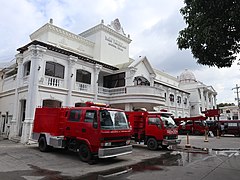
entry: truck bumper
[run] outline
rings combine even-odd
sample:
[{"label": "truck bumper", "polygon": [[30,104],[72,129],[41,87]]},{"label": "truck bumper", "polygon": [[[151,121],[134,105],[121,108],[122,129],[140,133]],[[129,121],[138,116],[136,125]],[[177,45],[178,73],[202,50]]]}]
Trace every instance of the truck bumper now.
[{"label": "truck bumper", "polygon": [[181,143],[181,140],[179,139],[168,140],[164,139],[162,142],[162,145],[176,145]]},{"label": "truck bumper", "polygon": [[128,145],[126,146],[117,147],[111,148],[100,148],[98,152],[98,157],[101,158],[106,158],[113,157],[117,156],[124,155],[132,153],[132,145]]}]

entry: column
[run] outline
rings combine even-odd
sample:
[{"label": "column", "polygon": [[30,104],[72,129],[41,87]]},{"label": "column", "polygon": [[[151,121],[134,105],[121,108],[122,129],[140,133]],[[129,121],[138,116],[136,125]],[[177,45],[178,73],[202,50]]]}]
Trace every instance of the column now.
[{"label": "column", "polygon": [[30,51],[31,55],[31,63],[29,79],[28,84],[28,90],[26,102],[26,108],[25,119],[23,123],[23,128],[21,140],[22,143],[27,143],[29,139],[31,136],[32,126],[35,112],[35,108],[37,107],[38,94],[39,74],[39,68],[41,64],[41,61],[43,57],[43,54],[46,50],[46,48],[38,45],[31,45],[28,51]]},{"label": "column", "polygon": [[154,86],[154,80],[156,76],[156,75],[152,73],[151,75],[150,73],[150,86]]},{"label": "column", "polygon": [[[206,110],[205,109],[204,97],[203,88],[200,88],[201,97],[200,101],[201,99],[201,103],[202,111]],[[201,114],[200,109],[198,110],[199,114]]]},{"label": "column", "polygon": [[206,91],[206,109],[210,109],[209,102],[209,93],[210,92]]},{"label": "column", "polygon": [[126,103],[125,106],[125,111],[133,111],[133,107],[132,104],[128,103]]},{"label": "column", "polygon": [[10,131],[9,138],[10,138],[14,137],[18,135],[18,129],[21,124],[18,124],[22,122],[18,121],[17,123],[18,116],[17,118],[19,111],[19,98],[18,89],[21,85],[21,83],[23,75],[23,55],[19,53],[15,56],[16,58],[17,68],[18,68],[16,80],[16,85],[14,99],[14,104],[13,113],[13,117],[10,123]]},{"label": "column", "polygon": [[72,92],[76,77],[76,70],[74,71],[73,67],[77,61],[78,59],[77,57],[73,56],[69,56],[68,67],[68,71],[66,79],[67,81],[68,93],[66,102],[66,106],[74,106],[72,100]]},{"label": "column", "polygon": [[132,67],[130,67],[127,72],[126,75],[125,82],[126,80],[126,86],[132,86],[133,84],[134,79],[133,79],[135,74],[137,70],[136,68]]},{"label": "column", "polygon": [[102,68],[102,66],[98,64],[95,64],[94,79],[94,94],[95,92],[94,101],[97,102],[98,100],[98,85],[99,83],[98,82],[99,74]]}]

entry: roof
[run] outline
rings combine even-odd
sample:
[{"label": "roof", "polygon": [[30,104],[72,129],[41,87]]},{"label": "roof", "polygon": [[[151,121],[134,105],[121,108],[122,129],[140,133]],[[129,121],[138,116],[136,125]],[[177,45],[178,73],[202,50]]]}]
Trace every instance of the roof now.
[{"label": "roof", "polygon": [[70,56],[70,55],[74,56],[79,58],[78,59],[89,63],[102,65],[104,67],[113,70],[119,70],[119,68],[101,62],[87,57],[81,55],[64,49],[48,44],[40,41],[34,40],[26,45],[17,49],[20,53],[22,53],[28,50],[28,47],[32,45],[39,45],[45,47],[49,50],[60,53],[66,55]]}]

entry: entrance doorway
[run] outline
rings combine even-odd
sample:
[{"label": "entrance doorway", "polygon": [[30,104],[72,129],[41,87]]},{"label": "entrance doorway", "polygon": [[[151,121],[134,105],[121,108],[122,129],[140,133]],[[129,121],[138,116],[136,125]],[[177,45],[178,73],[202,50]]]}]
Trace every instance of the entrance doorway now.
[{"label": "entrance doorway", "polygon": [[10,117],[7,111],[5,115],[4,113],[1,117],[2,121],[1,119],[1,131],[0,131],[2,135],[5,135],[3,136],[8,137],[10,132],[10,122],[12,118],[12,114]]},{"label": "entrance doorway", "polygon": [[18,136],[22,137],[20,136],[22,136],[23,123],[25,119],[26,105],[26,100],[24,99],[25,100],[20,100],[20,116],[18,126]]}]

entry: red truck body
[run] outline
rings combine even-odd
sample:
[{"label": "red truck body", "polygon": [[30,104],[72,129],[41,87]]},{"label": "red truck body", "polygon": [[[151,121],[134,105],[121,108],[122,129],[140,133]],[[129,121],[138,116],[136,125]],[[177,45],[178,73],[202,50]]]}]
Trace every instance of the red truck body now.
[{"label": "red truck body", "polygon": [[174,120],[175,122],[178,126],[178,130],[179,134],[190,134],[201,135],[205,134],[206,129],[207,131],[209,130],[207,124],[206,125],[206,120],[207,118],[203,116],[194,116],[196,117],[179,118],[175,118]]},{"label": "red truck body", "polygon": [[132,128],[132,138],[137,142],[144,142],[145,146],[146,144],[149,150],[155,150],[160,146],[163,148],[169,147],[167,146],[172,145],[180,144],[181,141],[178,138],[178,132],[177,127],[171,117],[172,114],[169,112],[155,112],[139,111],[133,112],[125,112]]},{"label": "red truck body", "polygon": [[81,160],[84,161],[90,161],[94,154],[101,158],[106,158],[132,153],[132,147],[130,144],[131,133],[124,111],[118,109],[114,109],[103,107],[92,106],[90,107],[55,108],[36,108],[32,138],[38,141],[40,151],[47,151],[53,147],[60,148],[66,148],[78,152]]}]

